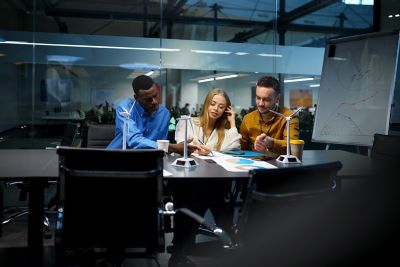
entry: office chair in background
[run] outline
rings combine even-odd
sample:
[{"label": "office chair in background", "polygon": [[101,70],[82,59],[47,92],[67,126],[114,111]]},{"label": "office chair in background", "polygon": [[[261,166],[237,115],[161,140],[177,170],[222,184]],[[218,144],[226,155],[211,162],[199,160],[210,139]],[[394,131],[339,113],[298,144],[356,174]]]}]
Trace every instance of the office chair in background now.
[{"label": "office chair in background", "polygon": [[4,196],[3,191],[1,185],[0,186],[0,238],[1,238],[3,231],[2,232],[3,219],[4,202],[3,204],[4,201],[4,197],[3,199]]},{"label": "office chair in background", "polygon": [[88,124],[83,132],[83,138],[82,138],[84,142],[81,147],[96,148],[106,148],[111,141],[114,137],[115,133],[115,125],[113,124]]},{"label": "office chair in background", "polygon": [[379,160],[393,160],[397,159],[397,161],[400,157],[400,136],[388,135],[379,134],[375,134],[373,143],[371,151],[371,158]]},{"label": "office chair in background", "polygon": [[[81,140],[80,136],[81,132],[81,124],[78,122],[67,122],[62,138],[59,145],[66,146],[80,146]],[[25,215],[29,213],[28,207],[24,206],[25,207],[8,207],[3,210],[4,213],[1,221],[2,225],[8,224],[17,218]],[[19,201],[26,201],[29,188],[29,182],[25,181],[11,181],[5,183],[6,187],[10,187],[14,186],[18,187],[20,191],[19,196]],[[49,201],[48,208],[43,212],[43,217],[44,229],[45,237],[51,237],[48,235],[50,228],[50,221],[46,213],[55,203],[55,198],[53,198]],[[57,181],[49,181],[49,184],[55,184]],[[53,147],[48,147],[48,149],[53,149]]]},{"label": "office chair in background", "polygon": [[68,122],[65,129],[63,136],[59,145],[62,146],[80,147],[81,145],[81,132],[82,130],[81,123],[77,122]]}]

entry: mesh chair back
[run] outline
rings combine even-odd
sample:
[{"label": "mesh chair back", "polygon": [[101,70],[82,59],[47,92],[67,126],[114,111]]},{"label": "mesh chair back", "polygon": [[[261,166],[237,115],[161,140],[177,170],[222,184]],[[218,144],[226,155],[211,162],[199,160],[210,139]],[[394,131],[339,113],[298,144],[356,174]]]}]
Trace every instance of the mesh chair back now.
[{"label": "mesh chair back", "polygon": [[250,171],[250,178],[243,208],[239,216],[238,225],[238,236],[239,242],[245,242],[247,237],[256,235],[263,232],[263,223],[273,220],[275,218],[282,218],[282,220],[292,219],[295,220],[298,214],[298,210],[306,208],[308,204],[312,204],[319,201],[326,196],[330,196],[337,190],[337,179],[336,175],[343,165],[339,161],[334,162],[314,165],[289,167],[273,169],[258,169]]},{"label": "mesh chair back", "polygon": [[151,250],[164,251],[164,242],[162,230],[162,219],[160,215],[162,188],[163,151],[154,150],[112,150],[81,148],[60,147],[56,150],[60,157],[59,210],[56,233],[56,245],[63,250],[67,248],[116,247],[144,248]]}]

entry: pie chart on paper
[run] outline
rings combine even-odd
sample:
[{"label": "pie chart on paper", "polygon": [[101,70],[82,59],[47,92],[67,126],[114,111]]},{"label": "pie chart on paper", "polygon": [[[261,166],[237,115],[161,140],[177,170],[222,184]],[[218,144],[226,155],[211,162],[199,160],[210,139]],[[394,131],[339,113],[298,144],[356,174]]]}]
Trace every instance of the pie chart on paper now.
[{"label": "pie chart on paper", "polygon": [[247,172],[250,170],[259,169],[263,169],[276,168],[276,166],[264,161],[256,160],[243,157],[218,157],[214,158],[214,160],[219,165],[224,168],[228,171],[233,172]]},{"label": "pie chart on paper", "polygon": [[253,163],[255,163],[253,160],[244,158],[230,158],[225,160],[227,161],[227,162],[234,165],[234,168],[240,170],[246,171],[256,169],[265,169],[262,167],[258,166]]},{"label": "pie chart on paper", "polygon": [[250,165],[254,163],[254,161],[250,159],[240,158],[230,158],[226,159],[227,162],[232,164],[241,165],[247,165],[251,164]]}]

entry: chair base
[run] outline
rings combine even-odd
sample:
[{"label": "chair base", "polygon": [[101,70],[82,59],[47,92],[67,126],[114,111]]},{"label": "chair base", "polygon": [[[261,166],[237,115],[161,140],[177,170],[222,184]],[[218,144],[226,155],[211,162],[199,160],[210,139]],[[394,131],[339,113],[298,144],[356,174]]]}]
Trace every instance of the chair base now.
[{"label": "chair base", "polygon": [[[3,210],[3,219],[1,223],[3,225],[5,225],[20,217],[28,214],[30,210],[26,207],[18,207],[16,208],[7,208]],[[52,237],[45,234],[50,232],[50,221],[48,217],[44,212],[43,214],[43,222],[44,228],[45,238],[49,238]]]}]

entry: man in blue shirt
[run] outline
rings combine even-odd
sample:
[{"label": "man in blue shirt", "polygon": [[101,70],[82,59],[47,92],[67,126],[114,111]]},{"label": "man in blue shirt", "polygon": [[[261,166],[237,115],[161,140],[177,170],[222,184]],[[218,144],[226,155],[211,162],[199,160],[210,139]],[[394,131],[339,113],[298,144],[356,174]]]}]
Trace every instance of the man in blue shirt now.
[{"label": "man in blue shirt", "polygon": [[[142,148],[157,148],[157,140],[162,139],[168,139],[168,129],[170,118],[170,111],[163,106],[159,104],[160,94],[159,89],[150,76],[140,75],[133,80],[132,85],[134,93],[133,98],[128,98],[120,102],[116,109],[116,121],[115,136],[107,148],[123,148],[123,134],[124,120],[126,120],[126,147],[131,149]],[[183,155],[184,144],[169,144],[169,152],[175,152]],[[198,147],[188,145],[188,154],[190,154]]]},{"label": "man in blue shirt", "polygon": [[[168,128],[170,121],[170,111],[163,106],[159,104],[160,94],[159,90],[151,77],[144,75],[140,75],[133,80],[132,85],[134,93],[133,98],[128,98],[120,102],[116,108],[115,135],[113,139],[110,143],[107,148],[112,149],[119,149],[123,147],[123,136],[124,120],[126,120],[126,149],[153,148],[157,148],[157,140],[168,139]],[[105,267],[107,263],[120,264],[123,259],[123,248],[113,247],[107,250],[105,262],[102,263]],[[169,144],[168,152],[172,152],[184,154],[184,143],[178,144]],[[188,155],[198,148],[193,145],[188,145]]]}]

